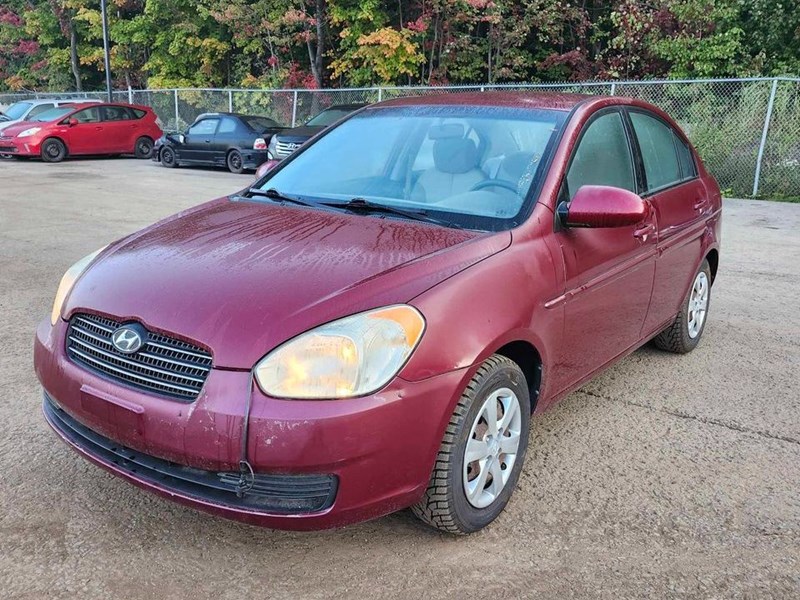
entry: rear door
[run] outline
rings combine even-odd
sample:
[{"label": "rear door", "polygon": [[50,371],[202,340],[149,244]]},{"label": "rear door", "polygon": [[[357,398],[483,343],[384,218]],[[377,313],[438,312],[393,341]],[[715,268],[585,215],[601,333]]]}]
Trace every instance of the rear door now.
[{"label": "rear door", "polygon": [[204,162],[213,163],[214,150],[213,147],[214,138],[220,119],[217,117],[208,117],[194,123],[187,131],[184,137],[184,142],[180,149],[180,159],[196,162]]},{"label": "rear door", "polygon": [[[654,278],[656,237],[653,223],[644,223],[650,226],[638,226],[606,228],[565,228],[555,234],[561,248],[565,271],[565,329],[555,387],[559,390],[572,386],[638,343],[647,313]],[[598,111],[583,128],[562,185],[561,199],[569,202],[583,185],[604,185],[638,192],[640,186],[629,131],[620,108],[612,107]]]},{"label": "rear door", "polygon": [[104,134],[106,151],[110,153],[130,153],[134,149],[136,124],[128,108],[121,106],[108,105],[101,107],[101,115],[104,128]]},{"label": "rear door", "polygon": [[101,120],[100,106],[90,106],[70,115],[69,120],[75,119],[77,124],[70,126],[66,134],[69,154],[97,154],[105,152],[106,144],[104,133],[104,125]]},{"label": "rear door", "polygon": [[639,108],[630,108],[627,112],[643,163],[645,192],[641,196],[648,198],[655,210],[659,231],[658,236],[656,269],[653,296],[645,325],[645,333],[652,333],[676,315],[702,256],[702,236],[705,230],[705,216],[710,209],[705,189],[700,180],[692,152],[687,142],[665,121],[653,113]]}]

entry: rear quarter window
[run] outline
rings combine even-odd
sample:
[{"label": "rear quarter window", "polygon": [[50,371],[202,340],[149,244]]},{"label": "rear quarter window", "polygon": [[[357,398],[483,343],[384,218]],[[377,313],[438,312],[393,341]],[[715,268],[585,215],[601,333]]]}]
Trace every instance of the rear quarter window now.
[{"label": "rear quarter window", "polygon": [[139,109],[138,109],[133,108],[129,110],[133,113],[135,119],[140,119],[144,117],[147,113],[146,111]]},{"label": "rear quarter window", "polygon": [[697,168],[691,149],[687,143],[676,134],[675,135],[675,140],[682,177],[684,180],[693,178],[697,176]]}]

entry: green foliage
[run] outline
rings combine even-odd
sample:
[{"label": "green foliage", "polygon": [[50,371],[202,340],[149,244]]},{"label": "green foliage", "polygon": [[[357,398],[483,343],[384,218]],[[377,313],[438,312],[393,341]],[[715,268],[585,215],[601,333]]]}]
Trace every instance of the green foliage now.
[{"label": "green foliage", "polygon": [[[248,0],[109,0],[112,73],[116,87],[211,86],[276,87],[352,86],[379,84],[484,83],[554,80],[673,78],[798,74],[800,70],[800,2],[763,0],[600,0],[579,3],[560,0]],[[0,90],[61,90],[76,87],[76,75],[84,89],[101,89],[104,78],[100,11],[98,0],[5,0],[0,7]],[[321,69],[312,69],[316,48],[323,47]],[[78,60],[71,60],[70,38],[73,33]]]}]

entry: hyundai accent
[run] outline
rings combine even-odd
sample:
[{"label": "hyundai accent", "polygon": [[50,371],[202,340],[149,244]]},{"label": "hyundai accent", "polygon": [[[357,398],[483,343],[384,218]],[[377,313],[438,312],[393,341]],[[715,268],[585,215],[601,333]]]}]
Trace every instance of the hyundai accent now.
[{"label": "hyundai accent", "polygon": [[712,286],[717,273],[721,214],[721,192],[677,124],[660,109],[634,99],[508,92],[487,92],[398,99],[363,108],[316,137],[245,190],[192,208],[115,242],[75,263],[58,286],[51,316],[39,325],[35,341],[35,369],[44,389],[44,415],[57,434],[83,456],[128,481],[179,502],[240,521],[277,528],[318,529],[369,519],[408,507],[427,524],[452,534],[478,531],[500,515],[517,485],[528,448],[531,418],[649,340],[664,350],[685,354],[698,345],[706,325]]}]

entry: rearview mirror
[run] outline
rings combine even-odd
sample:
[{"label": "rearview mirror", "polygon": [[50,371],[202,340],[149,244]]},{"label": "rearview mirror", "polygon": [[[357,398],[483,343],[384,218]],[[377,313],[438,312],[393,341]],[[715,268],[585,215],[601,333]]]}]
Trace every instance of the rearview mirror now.
[{"label": "rearview mirror", "polygon": [[645,220],[649,210],[648,205],[641,197],[634,193],[620,188],[606,186],[586,185],[579,188],[571,202],[562,201],[557,208],[558,219],[563,227],[579,227],[602,228],[634,226]]}]

